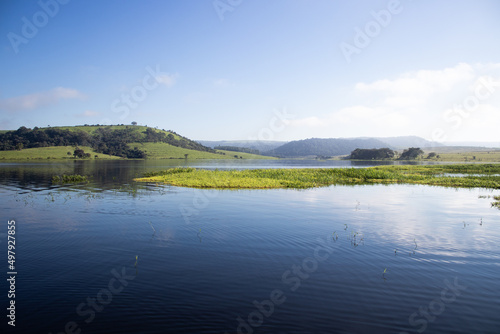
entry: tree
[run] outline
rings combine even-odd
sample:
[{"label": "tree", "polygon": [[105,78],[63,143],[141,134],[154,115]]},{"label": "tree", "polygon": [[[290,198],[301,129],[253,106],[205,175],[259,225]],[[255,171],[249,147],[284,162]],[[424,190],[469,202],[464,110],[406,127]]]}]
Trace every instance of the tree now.
[{"label": "tree", "polygon": [[438,155],[434,152],[430,152],[427,157],[427,159],[430,159],[435,157]]},{"label": "tree", "polygon": [[131,124],[135,126],[136,124],[137,126],[137,122],[136,121],[132,121]]},{"label": "tree", "polygon": [[419,156],[424,154],[424,152],[419,148],[413,148],[413,147],[404,150],[399,159],[402,160],[406,160],[415,159]]},{"label": "tree", "polygon": [[349,159],[369,160],[373,160],[378,159],[376,160],[385,159],[390,159],[394,158],[395,152],[392,150],[388,148],[372,149],[360,149],[358,148],[353,151],[352,151],[350,157],[349,155]]},{"label": "tree", "polygon": [[85,154],[84,150],[77,147],[76,147],[73,154],[75,158],[82,158],[86,155]]},{"label": "tree", "polygon": [[185,155],[184,153],[185,159],[187,159],[189,154],[186,153]]}]

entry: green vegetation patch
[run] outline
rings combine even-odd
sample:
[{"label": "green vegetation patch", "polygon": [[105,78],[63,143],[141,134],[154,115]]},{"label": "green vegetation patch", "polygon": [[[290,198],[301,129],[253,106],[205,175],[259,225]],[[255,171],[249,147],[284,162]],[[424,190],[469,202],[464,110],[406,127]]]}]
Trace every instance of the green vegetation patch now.
[{"label": "green vegetation patch", "polygon": [[138,142],[129,144],[130,149],[136,147],[146,153],[148,159],[222,159],[277,159],[270,157],[263,156],[247,153],[217,150],[216,153],[199,151],[190,149],[173,146],[169,144],[160,142],[156,143],[143,143]]},{"label": "green vegetation patch", "polygon": [[[320,187],[333,185],[384,184],[400,183],[409,184],[421,184],[438,186],[468,188],[477,187],[485,188],[500,189],[500,177],[496,174],[500,173],[500,165],[435,165],[431,166],[385,166],[365,168],[296,169],[265,169],[243,170],[206,170],[191,168],[174,168],[162,171],[145,174],[143,178],[134,179],[139,182],[148,182],[163,183],[175,186],[198,188],[237,189],[293,188],[298,189]],[[448,173],[455,173],[466,174],[463,176],[449,176]]]},{"label": "green vegetation patch", "polygon": [[[437,152],[435,156],[434,155],[427,160],[459,162],[500,162],[500,150],[492,149],[488,151],[470,151],[469,152],[470,148],[464,148],[464,152]],[[444,148],[440,148],[440,150],[444,150]]]},{"label": "green vegetation patch", "polygon": [[[49,147],[32,148],[10,151],[0,151],[0,160],[40,160],[63,159],[74,159],[75,146],[53,146]],[[79,147],[86,153],[90,153],[90,159],[120,159],[120,157],[112,156],[106,154],[98,153],[90,147],[84,146]]]},{"label": "green vegetation patch", "polygon": [[496,196],[492,197],[496,200],[493,203],[492,201],[492,206],[497,208],[500,209],[500,196]]},{"label": "green vegetation patch", "polygon": [[57,175],[52,177],[52,183],[77,183],[88,182],[88,181],[87,177],[82,175],[75,174],[73,175],[65,175],[59,176]]}]

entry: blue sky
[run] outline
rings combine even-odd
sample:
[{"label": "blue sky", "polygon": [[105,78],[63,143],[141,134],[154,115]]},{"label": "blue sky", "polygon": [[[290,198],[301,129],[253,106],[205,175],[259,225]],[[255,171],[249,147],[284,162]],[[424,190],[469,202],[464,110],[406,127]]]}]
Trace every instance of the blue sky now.
[{"label": "blue sky", "polygon": [[252,139],[291,140],[312,138],[415,135],[437,141],[499,141],[500,112],[500,2],[495,0],[471,1],[418,0],[362,1],[316,0],[186,0],[172,1],[51,0],[31,1],[3,0],[0,4],[0,129],[15,129],[23,125],[30,127],[88,124],[130,124],[133,120],[144,125],[173,130],[192,139],[217,140],[241,140]]}]

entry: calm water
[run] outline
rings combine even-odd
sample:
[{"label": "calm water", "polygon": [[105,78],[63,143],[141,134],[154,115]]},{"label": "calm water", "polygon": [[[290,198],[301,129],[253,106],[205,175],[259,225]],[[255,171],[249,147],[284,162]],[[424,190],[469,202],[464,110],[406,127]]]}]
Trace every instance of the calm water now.
[{"label": "calm water", "polygon": [[[16,328],[7,327],[5,306],[2,327],[13,333],[164,333],[494,333],[500,333],[500,211],[489,206],[492,199],[478,197],[498,195],[498,191],[453,189],[413,185],[337,186],[307,190],[255,190],[233,191],[198,190],[133,183],[132,178],[145,172],[182,164],[207,168],[350,167],[350,162],[312,161],[205,162],[165,161],[39,163],[37,164],[0,164],[0,190],[3,226],[0,232],[0,246],[4,255],[4,278],[7,271],[7,220],[16,220]],[[50,182],[53,175],[64,173],[92,174],[92,181],[86,185],[56,186]],[[0,287],[4,293],[10,289],[3,278]],[[6,294],[2,293],[2,305],[9,303]]]}]

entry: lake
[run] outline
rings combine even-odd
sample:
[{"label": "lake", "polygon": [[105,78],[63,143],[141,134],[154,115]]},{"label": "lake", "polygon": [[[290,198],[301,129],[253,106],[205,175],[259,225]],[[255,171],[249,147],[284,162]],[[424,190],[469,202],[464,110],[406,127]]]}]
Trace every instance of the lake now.
[{"label": "lake", "polygon": [[[3,225],[0,235],[0,246],[4,255],[4,277],[9,278],[7,264],[8,221],[15,220],[15,319],[16,328],[7,325],[9,283],[4,278],[0,286],[4,294],[3,326],[13,333],[407,333],[498,333],[500,329],[500,211],[491,207],[491,197],[499,192],[485,189],[458,189],[413,185],[335,186],[303,190],[200,190],[149,184],[137,184],[131,179],[146,172],[177,166],[192,166],[202,168],[236,168],[363,167],[374,164],[367,162],[291,160],[226,161],[157,160],[153,161],[80,161],[0,164],[0,190]],[[51,177],[61,173],[91,175],[89,184],[52,185]]]}]

